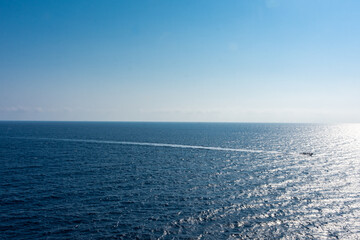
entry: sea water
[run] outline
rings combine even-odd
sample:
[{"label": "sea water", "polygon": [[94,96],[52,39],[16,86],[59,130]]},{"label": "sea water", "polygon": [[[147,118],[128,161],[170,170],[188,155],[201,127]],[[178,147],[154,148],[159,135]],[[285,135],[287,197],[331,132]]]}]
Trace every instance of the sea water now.
[{"label": "sea water", "polygon": [[[101,122],[0,122],[0,239],[102,239],[106,238],[123,239],[329,239],[360,239],[360,124],[327,125],[323,124],[261,124],[233,123],[149,123]],[[304,151],[314,156],[303,155]]]}]

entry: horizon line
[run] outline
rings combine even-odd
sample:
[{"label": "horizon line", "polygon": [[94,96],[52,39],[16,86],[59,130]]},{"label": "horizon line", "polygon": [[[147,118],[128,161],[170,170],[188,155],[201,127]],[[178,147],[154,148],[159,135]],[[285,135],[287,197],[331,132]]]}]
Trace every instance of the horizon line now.
[{"label": "horizon line", "polygon": [[248,122],[244,121],[245,122],[237,121],[239,122],[233,121],[147,121],[135,120],[137,121],[131,120],[130,121],[124,120],[4,120],[0,119],[0,122],[62,122],[67,123],[65,122],[72,123],[80,122],[86,123],[84,122],[93,123],[212,123],[217,124],[215,123],[244,124],[360,124],[360,122],[259,122],[261,121],[257,122],[256,121],[252,122]]}]

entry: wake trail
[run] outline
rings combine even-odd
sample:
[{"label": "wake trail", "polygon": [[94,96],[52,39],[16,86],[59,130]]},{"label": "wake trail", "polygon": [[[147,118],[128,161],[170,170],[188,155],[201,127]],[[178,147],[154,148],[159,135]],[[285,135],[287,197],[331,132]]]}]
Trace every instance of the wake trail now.
[{"label": "wake trail", "polygon": [[286,153],[277,151],[261,150],[245,149],[237,148],[215,147],[207,146],[189,145],[175,144],[163,143],[141,142],[120,141],[102,140],[77,139],[57,138],[45,138],[39,137],[41,138],[31,137],[6,137],[9,138],[17,139],[40,140],[52,141],[73,142],[90,143],[107,144],[130,145],[146,146],[159,147],[177,148],[190,149],[194,149],[207,150],[218,151],[241,152],[255,153],[259,153],[278,154],[276,155],[285,154],[296,154],[294,153]]}]

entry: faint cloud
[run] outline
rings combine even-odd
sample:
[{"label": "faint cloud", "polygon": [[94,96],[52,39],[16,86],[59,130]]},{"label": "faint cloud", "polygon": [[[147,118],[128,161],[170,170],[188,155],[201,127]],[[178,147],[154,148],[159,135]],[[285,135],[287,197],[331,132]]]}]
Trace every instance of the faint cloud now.
[{"label": "faint cloud", "polygon": [[218,109],[140,109],[140,112],[143,113],[162,114],[188,114],[186,115],[193,114],[219,114],[221,111]]},{"label": "faint cloud", "polygon": [[275,8],[279,6],[280,4],[280,0],[265,0],[266,7],[269,8]]},{"label": "faint cloud", "polygon": [[228,44],[228,49],[232,51],[237,51],[238,49],[238,44],[234,42],[232,42]]},{"label": "faint cloud", "polygon": [[33,111],[38,112],[43,112],[43,108],[39,107],[37,107],[33,109],[35,110]]},{"label": "faint cloud", "polygon": [[17,113],[36,113],[53,112],[69,112],[74,111],[70,108],[51,108],[35,107],[17,106],[11,106],[9,107],[0,107],[0,111],[2,112]]},{"label": "faint cloud", "polygon": [[11,107],[6,107],[0,108],[1,111],[6,112],[41,112],[44,110],[40,107],[32,107],[16,106],[9,106]]},{"label": "faint cloud", "polygon": [[165,40],[169,39],[170,35],[170,33],[168,32],[164,32],[160,34],[159,39],[161,40]]}]

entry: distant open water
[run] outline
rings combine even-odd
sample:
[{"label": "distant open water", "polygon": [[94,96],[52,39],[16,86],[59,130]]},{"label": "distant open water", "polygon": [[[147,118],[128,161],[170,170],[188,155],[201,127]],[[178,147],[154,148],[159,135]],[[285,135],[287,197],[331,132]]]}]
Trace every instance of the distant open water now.
[{"label": "distant open water", "polygon": [[[139,123],[63,122],[0,122],[0,239],[101,239],[105,238],[126,239],[348,239],[360,239],[360,124],[334,125],[304,124]],[[302,152],[314,152],[312,157],[300,154]]]}]

